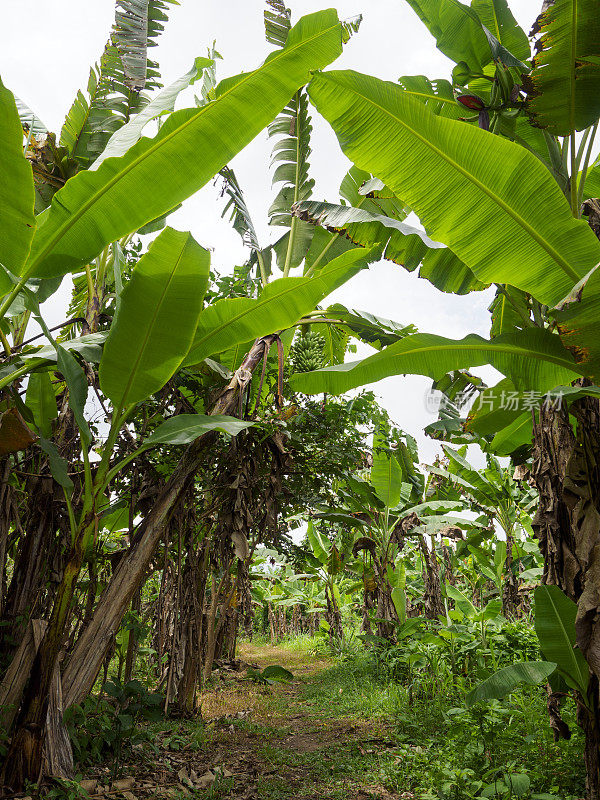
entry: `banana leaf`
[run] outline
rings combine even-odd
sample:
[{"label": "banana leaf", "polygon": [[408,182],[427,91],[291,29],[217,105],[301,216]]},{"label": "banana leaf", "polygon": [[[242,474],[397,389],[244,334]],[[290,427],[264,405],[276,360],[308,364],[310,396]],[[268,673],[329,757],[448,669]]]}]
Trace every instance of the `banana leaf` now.
[{"label": "banana leaf", "polygon": [[535,156],[517,144],[461,122],[432,114],[424,104],[412,100],[399,86],[351,71],[315,74],[308,90],[312,100],[335,130],[343,150],[353,163],[379,177],[416,212],[430,238],[447,245],[483,283],[506,283],[527,291],[548,306],[559,302],[583,276],[600,261],[600,244],[585,221],[573,218],[569,204],[549,172]]},{"label": "banana leaf", "polygon": [[217,88],[217,99],[199,109],[185,109],[174,112],[153,139],[143,138],[120,158],[108,159],[94,172],[81,172],[73,178],[56,194],[33,243],[31,257],[21,274],[29,276],[46,276],[62,274],[80,267],[98,254],[106,244],[134,231],[169,211],[204,185],[235,155],[253,139],[288,101],[292,93],[307,81],[309,70],[323,68],[341,53],[341,29],[335,11],[329,10],[305,16],[291,30],[285,47],[270,55],[261,67],[251,72],[222,81]]},{"label": "banana leaf", "polygon": [[475,335],[470,335],[461,340],[453,340],[433,334],[420,333],[409,336],[373,355],[361,360],[338,365],[307,373],[293,375],[290,380],[294,390],[309,394],[323,393],[341,394],[353,388],[378,381],[391,375],[406,374],[419,374],[438,379],[450,371],[489,364],[511,378],[517,390],[545,392],[560,384],[572,382],[581,371],[570,353],[562,345],[559,337],[541,329],[531,329],[513,334],[504,334],[489,341]]},{"label": "banana leaf", "polygon": [[99,371],[100,383],[103,392],[118,410],[140,401],[162,388],[180,365],[191,344],[201,311],[210,267],[210,257],[208,251],[198,245],[189,234],[166,228],[155,240],[148,251],[137,263],[130,280],[122,292],[120,305],[105,345]]}]

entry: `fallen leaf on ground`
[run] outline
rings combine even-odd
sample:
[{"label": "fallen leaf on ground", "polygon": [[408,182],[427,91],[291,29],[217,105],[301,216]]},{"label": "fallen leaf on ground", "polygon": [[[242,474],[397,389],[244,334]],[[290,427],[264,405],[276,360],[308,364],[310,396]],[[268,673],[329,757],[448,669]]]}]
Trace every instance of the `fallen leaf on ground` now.
[{"label": "fallen leaf on ground", "polygon": [[111,788],[113,790],[119,791],[128,790],[135,786],[135,779],[132,777],[125,778],[113,781]]}]

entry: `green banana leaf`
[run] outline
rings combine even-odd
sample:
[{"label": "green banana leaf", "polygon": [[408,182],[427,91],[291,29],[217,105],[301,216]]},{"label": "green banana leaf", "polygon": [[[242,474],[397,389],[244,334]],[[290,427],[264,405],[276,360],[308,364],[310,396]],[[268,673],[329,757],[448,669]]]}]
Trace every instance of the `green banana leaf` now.
[{"label": "green banana leaf", "polygon": [[[14,274],[19,274],[28,254],[36,225],[34,214],[34,184],[31,166],[23,154],[23,130],[13,94],[0,82],[0,172],[2,179],[0,190],[0,264]],[[7,293],[13,285],[4,271],[0,269],[0,292]]]},{"label": "green banana leaf", "polygon": [[37,372],[31,374],[28,381],[26,397],[26,405],[32,413],[36,425],[41,435],[48,439],[52,437],[52,423],[58,416],[56,396],[48,372]]},{"label": "green banana leaf", "polygon": [[237,298],[220,300],[206,308],[201,315],[192,346],[184,361],[184,365],[195,365],[213,354],[230,350],[235,344],[248,342],[257,338],[289,327],[295,324],[305,315],[311,312],[321,300],[378,257],[382,251],[379,247],[369,249],[357,248],[347,252],[330,262],[312,278],[292,277],[278,279],[267,285],[257,299]]},{"label": "green banana leaf", "polygon": [[581,371],[569,352],[562,347],[559,337],[542,330],[533,328],[513,334],[504,334],[489,341],[475,335],[470,335],[461,340],[453,340],[433,334],[420,333],[409,336],[375,354],[364,359],[292,376],[290,380],[294,390],[309,394],[323,393],[341,394],[353,388],[378,381],[388,376],[402,374],[419,374],[438,379],[450,371],[489,364],[511,378],[517,390],[545,392],[560,384],[572,382]]},{"label": "green banana leaf", "polygon": [[349,309],[340,304],[334,304],[326,309],[326,317],[338,320],[358,338],[378,350],[416,332],[416,328],[412,325],[403,325],[394,321],[372,315],[368,312],[354,309]]},{"label": "green banana leaf", "polygon": [[113,157],[120,157],[141,138],[144,127],[151,121],[166,113],[173,112],[175,103],[179,94],[203,76],[204,69],[214,65],[214,60],[203,57],[197,57],[191,69],[181,77],[155,95],[147,105],[126,124],[113,133],[102,152],[89,168],[93,170],[97,169],[106,158]]},{"label": "green banana leaf", "polygon": [[387,508],[394,508],[400,503],[402,484],[402,474],[400,466],[393,453],[385,452],[376,449],[377,445],[374,443],[373,461],[370,476],[370,481],[377,495]]},{"label": "green banana leaf", "polygon": [[64,378],[69,392],[69,405],[73,412],[75,421],[79,429],[84,446],[89,446],[93,438],[87,421],[83,415],[88,394],[88,383],[85,373],[73,355],[61,345],[57,344],[56,348],[57,354],[57,368]]},{"label": "green banana leaf", "polygon": [[399,623],[402,624],[406,621],[406,615],[407,599],[405,590],[401,588],[396,587],[391,590],[391,598],[395,608]]},{"label": "green banana leaf", "polygon": [[536,48],[534,67],[526,84],[529,98],[528,111],[535,125],[547,129],[550,133],[561,136],[567,136],[573,131],[579,131],[593,124],[600,115],[600,65],[584,61],[586,57],[600,57],[600,15],[597,0],[556,0],[542,12],[533,29],[541,32]]},{"label": "green banana leaf", "polygon": [[446,80],[438,80],[430,81],[426,76],[418,75],[416,76],[403,76],[398,79],[398,83],[407,95],[427,106],[428,110],[437,115],[458,119],[464,116],[464,108],[455,99],[451,83]]},{"label": "green banana leaf", "polygon": [[448,597],[454,601],[458,610],[466,617],[472,618],[476,616],[478,612],[475,607],[467,597],[467,596],[450,583],[445,583],[445,591]]},{"label": "green banana leaf", "polygon": [[492,60],[490,48],[477,13],[471,8],[455,0],[408,0],[409,4],[427,27],[436,40],[437,47],[442,53],[455,62],[466,62],[471,72],[482,73],[486,65]]},{"label": "green banana leaf", "polygon": [[490,332],[490,339],[502,333],[509,332],[515,328],[522,328],[527,326],[530,318],[530,309],[527,295],[514,287],[506,285],[497,288],[496,295],[488,309],[492,316]]},{"label": "green banana leaf", "polygon": [[420,274],[440,290],[460,294],[486,289],[486,285],[477,280],[473,274],[445,245],[433,241],[422,231],[396,219],[366,211],[362,208],[310,201],[303,201],[294,205],[293,210],[296,216],[344,234],[355,244],[368,247],[378,243],[384,248],[383,257],[412,271],[421,266]]},{"label": "green banana leaf", "polygon": [[307,538],[314,556],[324,567],[328,562],[331,544],[323,539],[320,534],[315,528],[312,520],[309,520],[307,526]]},{"label": "green banana leaf", "polygon": [[522,413],[522,395],[516,391],[512,381],[505,377],[495,386],[487,388],[480,393],[469,411],[464,426],[464,430],[476,433],[482,436],[493,435],[497,432],[511,423]]},{"label": "green banana leaf", "polygon": [[198,414],[181,414],[166,421],[156,428],[150,436],[144,440],[142,447],[152,447],[163,444],[172,445],[180,445],[187,444],[193,441],[205,432],[216,430],[234,436],[243,430],[252,427],[255,423],[243,421],[231,416],[217,415],[210,416]]},{"label": "green banana leaf", "polygon": [[100,383],[103,392],[119,411],[129,405],[140,401],[162,388],[178,368],[190,347],[201,311],[210,267],[210,253],[196,243],[190,234],[166,228],[154,241],[148,251],[138,262],[129,281],[121,294],[121,304],[106,341],[99,371]]},{"label": "green banana leaf", "polygon": [[556,664],[548,661],[517,662],[501,669],[480,683],[467,693],[465,701],[467,707],[471,707],[479,702],[484,702],[494,699],[502,699],[512,692],[521,684],[537,685],[545,681],[556,668]]},{"label": "green banana leaf", "polygon": [[517,418],[496,433],[490,445],[490,450],[499,456],[511,456],[525,448],[531,448],[533,437],[533,421],[531,411],[524,411]]},{"label": "green banana leaf", "polygon": [[570,687],[579,691],[585,699],[589,680],[589,668],[581,651],[575,648],[576,637],[575,624],[577,605],[565,595],[559,587],[550,585],[537,586],[534,593],[535,603],[535,628],[543,655],[550,661],[555,662],[561,675]]},{"label": "green banana leaf", "polygon": [[559,302],[584,275],[600,261],[600,244],[587,224],[573,217],[567,200],[548,171],[533,154],[514,143],[480,129],[432,114],[427,107],[406,95],[399,86],[350,71],[315,74],[308,89],[311,99],[335,130],[345,155],[361,168],[376,175],[416,212],[430,237],[447,245],[484,283],[507,283],[529,292],[548,306]]},{"label": "green banana leaf", "polygon": [[530,57],[530,48],[528,36],[518,24],[509,8],[507,0],[472,0],[471,7],[476,13],[482,23],[500,43],[518,59],[526,62]]},{"label": "green banana leaf", "polygon": [[121,157],[104,161],[98,170],[81,172],[57,192],[34,241],[29,261],[21,274],[29,276],[46,276],[62,274],[80,267],[98,254],[105,245],[135,230],[169,211],[204,185],[266,126],[300,86],[307,81],[309,70],[323,68],[340,54],[342,45],[341,28],[334,9],[304,16],[291,30],[285,47],[271,54],[258,69],[221,82],[217,88],[217,99],[198,109],[186,109],[174,112],[153,139],[143,138]]}]

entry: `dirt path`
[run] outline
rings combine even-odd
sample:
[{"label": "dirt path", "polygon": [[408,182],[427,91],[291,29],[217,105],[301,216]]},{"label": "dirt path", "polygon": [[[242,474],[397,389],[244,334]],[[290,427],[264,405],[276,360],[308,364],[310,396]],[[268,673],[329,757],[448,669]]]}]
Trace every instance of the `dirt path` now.
[{"label": "dirt path", "polygon": [[[245,643],[239,649],[239,659],[262,668],[277,663],[294,673],[294,680],[284,684],[262,685],[247,677],[246,671],[217,670],[213,678],[214,686],[204,694],[202,706],[203,723],[184,721],[165,724],[156,732],[155,745],[157,752],[151,762],[141,755],[139,763],[129,765],[124,774],[133,777],[124,794],[125,800],[151,797],[229,798],[236,800],[386,800],[398,797],[387,792],[378,781],[382,759],[394,758],[388,732],[381,723],[329,713],[335,702],[310,699],[306,694],[315,687],[330,665],[328,660],[282,646],[278,647]],[[106,788],[99,783],[92,791],[92,797],[106,797]]]}]

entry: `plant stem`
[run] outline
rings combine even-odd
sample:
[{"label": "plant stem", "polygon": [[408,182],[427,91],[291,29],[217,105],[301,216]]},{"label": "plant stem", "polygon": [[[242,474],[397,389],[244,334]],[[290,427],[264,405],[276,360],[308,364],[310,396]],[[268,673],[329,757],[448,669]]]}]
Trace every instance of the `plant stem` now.
[{"label": "plant stem", "polygon": [[588,145],[584,160],[578,187],[578,200],[577,198],[578,208],[583,203],[583,195],[585,183],[587,177],[587,173],[591,156],[592,149],[597,131],[598,127],[598,122],[596,122],[591,130],[591,136]]},{"label": "plant stem", "polygon": [[575,131],[572,131],[570,137],[570,160],[571,164],[570,181],[570,199],[572,212],[573,216],[577,218],[579,217],[577,201],[577,157],[576,148]]}]

